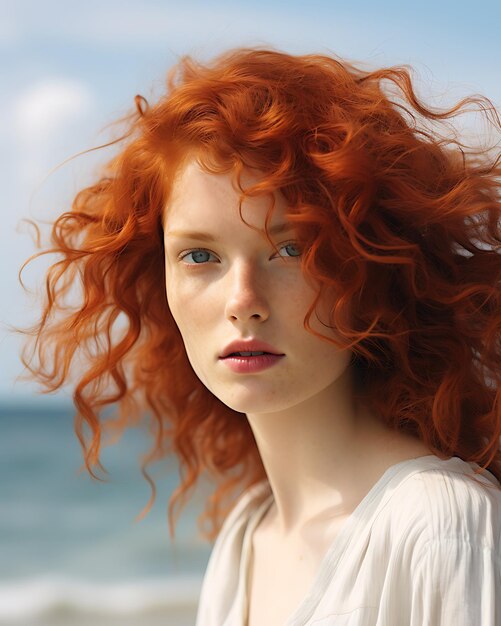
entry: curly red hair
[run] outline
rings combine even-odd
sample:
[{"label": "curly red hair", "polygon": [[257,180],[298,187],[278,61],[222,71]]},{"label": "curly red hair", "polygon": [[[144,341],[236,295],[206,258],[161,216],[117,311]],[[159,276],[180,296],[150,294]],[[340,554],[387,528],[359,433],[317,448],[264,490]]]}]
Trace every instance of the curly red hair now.
[{"label": "curly red hair", "polygon": [[[228,493],[250,486],[266,476],[248,421],[216,398],[195,376],[166,301],[162,217],[174,177],[187,155],[196,152],[205,168],[215,173],[256,167],[263,175],[260,183],[242,195],[284,193],[303,244],[302,269],[323,291],[335,292],[329,323],[336,328],[338,347],[350,348],[358,391],[389,426],[414,434],[441,457],[456,456],[479,464],[501,479],[501,412],[500,401],[501,353],[500,164],[487,149],[467,148],[451,130],[450,119],[473,107],[500,129],[499,117],[489,100],[480,96],[467,98],[448,110],[431,109],[417,98],[408,67],[365,70],[337,58],[321,55],[294,56],[270,49],[248,48],[228,51],[206,66],[184,56],[169,74],[167,94],[152,106],[137,95],[135,111],[127,119],[120,153],[107,165],[98,181],[78,193],[70,209],[54,221],[50,251],[60,256],[48,271],[43,316],[30,331],[34,341],[32,354],[23,356],[26,365],[50,392],[66,384],[78,362],[74,399],[77,411],[75,425],[89,473],[97,463],[104,429],[121,431],[132,423],[148,422],[154,443],[141,468],[152,489],[149,510],[157,492],[145,466],[172,452],[179,458],[181,483],[169,499],[169,529],[174,538],[176,501],[183,504],[203,471],[217,482],[198,524],[208,518],[213,526],[202,534],[213,540],[233,500],[221,506]],[[104,408],[118,405],[116,419],[103,419]],[[309,328],[314,302],[304,323]]]}]

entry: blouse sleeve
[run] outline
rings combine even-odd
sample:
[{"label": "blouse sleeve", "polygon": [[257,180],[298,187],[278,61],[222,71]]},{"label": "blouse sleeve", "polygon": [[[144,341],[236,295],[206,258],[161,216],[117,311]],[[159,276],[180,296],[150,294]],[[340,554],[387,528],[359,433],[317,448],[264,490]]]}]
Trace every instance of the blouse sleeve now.
[{"label": "blouse sleeve", "polygon": [[412,577],[410,626],[501,626],[501,556],[500,545],[496,549],[491,546],[454,537],[430,540],[423,546]]}]

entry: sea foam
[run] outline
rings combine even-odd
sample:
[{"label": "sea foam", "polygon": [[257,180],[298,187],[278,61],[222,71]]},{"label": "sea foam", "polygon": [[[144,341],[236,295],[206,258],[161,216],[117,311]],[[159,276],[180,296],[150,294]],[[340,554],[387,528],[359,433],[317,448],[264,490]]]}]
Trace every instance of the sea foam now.
[{"label": "sea foam", "polygon": [[116,582],[96,582],[56,577],[53,576],[14,582],[0,581],[0,625],[28,619],[43,618],[63,613],[67,615],[88,614],[114,617],[118,616],[143,615],[155,612],[184,608],[193,608],[197,606],[202,580],[198,577],[184,576],[173,579],[156,579]]}]

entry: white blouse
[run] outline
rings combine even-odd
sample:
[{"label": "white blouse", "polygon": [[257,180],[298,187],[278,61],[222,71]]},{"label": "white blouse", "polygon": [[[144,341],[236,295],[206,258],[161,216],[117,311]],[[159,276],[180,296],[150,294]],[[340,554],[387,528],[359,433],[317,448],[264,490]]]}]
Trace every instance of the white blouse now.
[{"label": "white blouse", "polygon": [[[499,481],[489,472],[475,475],[473,470],[479,466],[454,457],[446,460],[430,455],[401,462],[388,468],[345,522],[324,556],[309,592],[283,626],[501,626],[501,493]],[[196,626],[243,626],[247,612],[248,573],[253,530],[274,500],[268,481],[264,479],[243,493],[225,520],[212,550],[201,589]]]}]

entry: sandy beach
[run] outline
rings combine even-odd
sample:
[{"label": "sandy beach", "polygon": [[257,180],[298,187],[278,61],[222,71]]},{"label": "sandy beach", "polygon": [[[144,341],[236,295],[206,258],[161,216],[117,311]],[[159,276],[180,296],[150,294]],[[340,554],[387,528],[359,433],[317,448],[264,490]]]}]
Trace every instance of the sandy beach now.
[{"label": "sandy beach", "polygon": [[106,616],[88,613],[76,615],[72,613],[62,612],[56,616],[53,612],[45,618],[41,616],[34,619],[7,622],[0,620],[0,626],[194,626],[196,617],[196,607],[182,607],[164,611],[124,615]]}]

